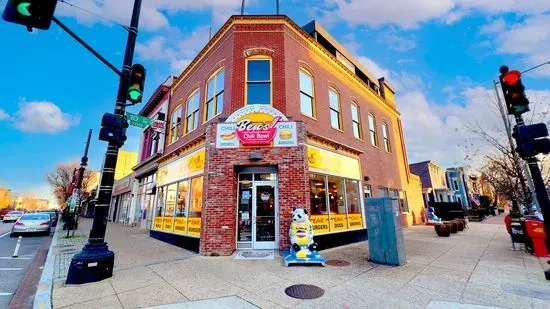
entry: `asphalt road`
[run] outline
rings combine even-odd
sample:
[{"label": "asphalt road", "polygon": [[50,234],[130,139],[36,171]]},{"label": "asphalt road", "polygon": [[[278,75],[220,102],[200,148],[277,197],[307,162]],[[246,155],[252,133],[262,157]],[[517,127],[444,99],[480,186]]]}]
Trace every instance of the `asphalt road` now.
[{"label": "asphalt road", "polygon": [[31,236],[22,236],[18,258],[12,258],[18,239],[19,238],[11,238],[9,234],[13,223],[6,223],[0,222],[0,308],[7,308],[15,295],[19,285],[25,276],[37,253],[40,248],[46,246],[50,241],[52,237],[43,235]]}]

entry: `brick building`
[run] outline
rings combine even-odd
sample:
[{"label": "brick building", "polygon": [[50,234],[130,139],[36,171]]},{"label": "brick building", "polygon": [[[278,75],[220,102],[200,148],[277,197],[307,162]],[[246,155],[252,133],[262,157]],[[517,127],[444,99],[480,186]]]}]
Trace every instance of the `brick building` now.
[{"label": "brick building", "polygon": [[373,196],[393,196],[401,199],[404,216],[408,216],[409,208],[407,197],[410,179],[399,113],[395,106],[393,89],[385,80],[374,77],[315,21],[301,28],[285,16],[233,16],[225,23],[172,85],[168,107],[166,140],[162,155],[157,160],[156,192],[151,236],[178,245],[200,251],[204,255],[230,255],[237,248],[272,249],[285,249],[289,247],[288,232],[293,207],[306,207],[313,222],[317,241],[323,247],[366,239],[364,199]]}]

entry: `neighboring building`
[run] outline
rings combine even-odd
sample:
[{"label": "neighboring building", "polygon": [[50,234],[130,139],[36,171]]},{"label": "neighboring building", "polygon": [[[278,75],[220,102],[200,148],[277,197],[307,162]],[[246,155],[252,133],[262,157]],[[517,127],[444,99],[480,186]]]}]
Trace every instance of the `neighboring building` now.
[{"label": "neighboring building", "polygon": [[421,162],[410,164],[410,169],[411,173],[418,175],[422,183],[424,201],[425,205],[429,205],[430,202],[451,202],[455,201],[453,196],[454,192],[447,187],[446,174],[446,170],[434,162],[430,160]]},{"label": "neighboring building", "polygon": [[406,191],[408,199],[409,208],[407,213],[409,213],[405,217],[406,226],[417,225],[423,223],[423,214],[425,206],[424,204],[423,195],[422,183],[420,177],[412,173],[410,175],[410,180],[408,188]]},{"label": "neighboring building", "polygon": [[468,209],[470,208],[468,187],[467,186],[466,175],[463,167],[458,167],[456,168],[448,168],[446,172],[447,180],[448,185],[451,190],[454,191],[454,201],[459,202],[462,206],[463,209]]},{"label": "neighboring building", "polygon": [[132,200],[132,191],[134,183],[134,173],[133,173],[123,178],[118,180],[114,184],[110,207],[109,209],[108,220],[113,222],[128,223],[129,219],[130,208]]},{"label": "neighboring building", "polygon": [[113,179],[118,180],[129,175],[133,172],[133,168],[137,163],[138,153],[124,150],[119,150],[116,167],[115,168],[115,175]]},{"label": "neighboring building", "polygon": [[164,151],[166,131],[166,116],[170,99],[170,88],[173,82],[173,77],[169,77],[155,90],[150,98],[139,113],[140,116],[148,117],[153,120],[153,124],[142,131],[137,158],[139,162],[133,167],[134,175],[134,180],[132,184],[132,194],[133,196],[128,213],[128,223],[130,224],[149,229],[152,223],[152,213],[153,213],[158,161]]},{"label": "neighboring building", "polygon": [[[409,200],[421,200],[418,188],[406,191],[419,183],[409,172],[400,116],[394,101],[394,91],[384,78],[377,79],[370,73],[315,21],[301,28],[286,16],[232,16],[211,39],[173,84],[168,109],[166,146],[162,156],[140,162],[135,169],[137,178],[142,166],[149,166],[149,172],[159,171],[150,178],[156,189],[156,201],[151,236],[181,246],[200,251],[201,255],[231,255],[236,248],[273,249],[286,249],[290,246],[288,237],[292,208],[301,206],[308,210],[315,229],[315,239],[323,248],[366,238],[364,199],[373,196],[393,196],[401,199],[402,210],[409,221],[410,211],[423,208],[419,201],[413,208]],[[148,102],[144,115],[155,115]]]}]

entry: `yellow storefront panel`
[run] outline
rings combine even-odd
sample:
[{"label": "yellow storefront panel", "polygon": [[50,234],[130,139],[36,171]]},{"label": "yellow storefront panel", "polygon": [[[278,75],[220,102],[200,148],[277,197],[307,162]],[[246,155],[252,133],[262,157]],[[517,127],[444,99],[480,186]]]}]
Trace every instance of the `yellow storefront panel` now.
[{"label": "yellow storefront panel", "polygon": [[171,231],[173,230],[173,226],[174,218],[172,217],[165,217],[163,221],[163,230],[166,231]]},{"label": "yellow storefront panel", "polygon": [[360,214],[348,214],[348,223],[349,229],[355,229],[362,228],[363,226],[363,222],[362,215]]},{"label": "yellow storefront panel", "polygon": [[163,217],[155,217],[154,220],[154,229],[157,230],[161,230],[163,225]]},{"label": "yellow storefront panel", "polygon": [[187,218],[185,217],[176,217],[174,221],[174,232],[181,234],[185,234],[187,231]]},{"label": "yellow storefront panel", "polygon": [[330,228],[331,232],[339,231],[343,231],[348,229],[347,223],[346,216],[345,214],[331,214],[330,217],[331,224]]},{"label": "yellow storefront panel", "polygon": [[185,156],[159,168],[158,172],[157,181],[157,186],[161,186],[165,184],[171,183],[179,180],[185,178],[195,175],[202,172],[204,168],[205,160],[205,149],[203,148]]},{"label": "yellow storefront panel", "polygon": [[308,145],[307,148],[308,162],[309,170],[315,172],[324,173],[341,177],[360,180],[360,165],[358,159],[339,154],[334,152]]},{"label": "yellow storefront panel", "polygon": [[309,218],[313,226],[314,234],[315,235],[321,234],[330,232],[329,231],[329,219],[328,215],[313,215]]},{"label": "yellow storefront panel", "polygon": [[193,218],[189,218],[188,230],[187,234],[189,235],[196,236],[200,236],[201,224],[201,218],[199,217],[191,217]]}]

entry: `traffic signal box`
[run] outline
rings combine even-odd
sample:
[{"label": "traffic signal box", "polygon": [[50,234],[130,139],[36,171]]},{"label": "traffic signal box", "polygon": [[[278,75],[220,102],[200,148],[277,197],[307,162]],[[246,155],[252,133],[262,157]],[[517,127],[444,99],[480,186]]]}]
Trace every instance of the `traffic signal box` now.
[{"label": "traffic signal box", "polygon": [[131,70],[129,80],[129,86],[127,96],[128,100],[133,103],[140,103],[142,100],[145,78],[145,68],[140,64],[134,64]]},{"label": "traffic signal box", "polygon": [[550,153],[550,140],[547,138],[548,134],[548,129],[544,123],[540,123],[536,124],[523,126],[514,126],[512,135],[516,142],[517,147],[516,150],[522,158],[532,157],[538,154],[542,153],[546,154]]},{"label": "traffic signal box", "polygon": [[53,16],[57,2],[57,0],[8,0],[7,4],[3,12],[2,17],[5,21],[27,26],[27,29],[30,31],[34,28],[45,30],[49,29]]},{"label": "traffic signal box", "polygon": [[530,110],[529,107],[529,102],[524,92],[525,88],[521,80],[521,72],[515,70],[509,71],[507,67],[503,66],[500,70],[502,74],[500,77],[501,86],[503,91],[508,113],[508,114],[513,115],[520,115]]},{"label": "traffic signal box", "polygon": [[99,140],[106,141],[115,145],[119,147],[122,147],[127,138],[126,135],[126,129],[129,125],[125,117],[121,115],[107,113],[103,115],[99,137]]}]

